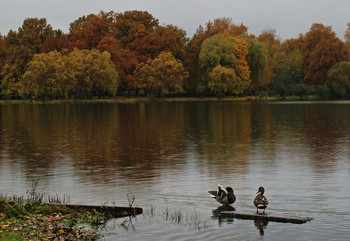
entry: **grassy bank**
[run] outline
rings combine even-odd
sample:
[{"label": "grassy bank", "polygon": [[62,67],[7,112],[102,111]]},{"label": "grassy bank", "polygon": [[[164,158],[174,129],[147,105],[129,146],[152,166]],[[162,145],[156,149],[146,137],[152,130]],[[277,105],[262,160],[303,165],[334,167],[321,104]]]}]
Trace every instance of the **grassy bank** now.
[{"label": "grassy bank", "polygon": [[5,231],[6,232],[1,232],[0,235],[0,241],[22,241],[26,240],[25,238],[21,236],[16,234],[12,234]]},{"label": "grassy bank", "polygon": [[107,213],[100,213],[94,210],[90,211],[79,212],[64,205],[56,205],[45,202],[40,198],[35,197],[34,199],[12,196],[11,198],[0,194],[0,241],[7,240],[95,240],[99,237],[96,231],[99,226],[105,223],[108,219],[113,218]]}]

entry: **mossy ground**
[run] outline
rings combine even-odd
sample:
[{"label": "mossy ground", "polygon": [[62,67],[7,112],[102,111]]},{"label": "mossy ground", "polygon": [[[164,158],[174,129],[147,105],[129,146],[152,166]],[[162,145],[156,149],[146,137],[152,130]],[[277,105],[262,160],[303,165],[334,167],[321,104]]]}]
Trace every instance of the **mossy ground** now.
[{"label": "mossy ground", "polygon": [[39,201],[34,202],[13,200],[4,196],[0,196],[0,241],[7,240],[94,240],[98,238],[97,230],[98,226],[104,223],[111,217],[107,214],[103,214],[96,211],[80,211],[78,212],[63,205],[57,205],[46,203]]}]

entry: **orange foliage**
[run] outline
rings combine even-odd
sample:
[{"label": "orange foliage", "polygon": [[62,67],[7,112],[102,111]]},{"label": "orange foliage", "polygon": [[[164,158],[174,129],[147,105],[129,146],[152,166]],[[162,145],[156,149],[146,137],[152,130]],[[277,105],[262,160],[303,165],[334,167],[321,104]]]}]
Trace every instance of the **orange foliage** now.
[{"label": "orange foliage", "polygon": [[69,52],[73,51],[73,45],[71,41],[69,39],[67,35],[64,34],[59,37],[49,37],[43,45],[41,51],[43,53],[48,53],[48,52],[56,50],[57,51],[61,51],[65,49],[69,51]]},{"label": "orange foliage", "polygon": [[186,32],[183,30],[173,25],[168,25],[164,27],[162,26],[158,26],[155,30],[156,33],[162,38],[169,50],[176,59],[178,59],[182,60],[185,54],[185,46],[187,41],[186,36]]},{"label": "orange foliage", "polygon": [[123,49],[117,39],[113,37],[106,37],[102,39],[97,47],[101,52],[106,51],[108,51],[111,55],[111,60],[115,66],[116,69],[119,75],[119,83],[123,88],[127,88],[128,84],[132,84],[132,73],[138,63],[136,59],[130,51]]},{"label": "orange foliage", "polygon": [[234,51],[234,53],[237,58],[237,64],[236,62],[238,72],[240,77],[244,80],[248,80],[250,76],[250,72],[248,64],[246,60],[246,57],[248,53],[249,45],[244,39],[239,38],[235,38]]},{"label": "orange foliage", "polygon": [[268,58],[267,68],[264,74],[264,83],[269,83],[270,80],[273,72],[273,69],[282,61],[284,56],[282,55],[284,54],[281,48],[281,44],[279,39],[276,36],[276,31],[272,29],[269,29],[264,31],[256,38],[261,42],[265,44],[266,54]]},{"label": "orange foliage", "polygon": [[302,42],[300,38],[296,39],[289,39],[285,40],[282,44],[282,47],[285,52],[287,55],[295,51],[296,50],[300,50],[301,48],[301,46]]},{"label": "orange foliage", "polygon": [[327,27],[322,24],[317,23],[312,25],[309,32],[307,32],[305,36],[301,36],[302,45],[301,43],[303,58],[303,65],[305,69],[305,80],[306,80],[315,85],[325,83],[327,79],[327,74],[328,70],[334,66],[338,62],[343,61],[347,61],[349,58],[349,53],[348,49],[344,43],[338,38],[337,38],[335,33],[330,26]]},{"label": "orange foliage", "polygon": [[154,18],[151,14],[146,11],[139,11],[135,10],[133,11],[128,11],[121,13],[116,14],[116,20],[113,26],[117,30],[116,35],[117,39],[121,41],[123,48],[127,48],[129,43],[132,43],[138,37],[142,37],[146,36],[148,32],[155,28],[158,24],[158,20]]},{"label": "orange foliage", "polygon": [[71,33],[71,37],[74,42],[75,47],[79,48],[89,49],[96,48],[99,43],[103,38],[107,36],[111,36],[115,35],[116,29],[115,31],[114,25],[115,19],[115,15],[113,11],[106,13],[102,11],[97,15],[93,15],[90,17],[83,23],[81,28],[74,29]]},{"label": "orange foliage", "polygon": [[219,33],[229,36],[247,35],[248,33],[248,28],[241,23],[241,25],[236,25],[232,23],[232,19],[230,18],[216,18],[218,19],[214,19],[214,21],[209,21],[206,25],[206,30],[204,33],[209,37]]}]

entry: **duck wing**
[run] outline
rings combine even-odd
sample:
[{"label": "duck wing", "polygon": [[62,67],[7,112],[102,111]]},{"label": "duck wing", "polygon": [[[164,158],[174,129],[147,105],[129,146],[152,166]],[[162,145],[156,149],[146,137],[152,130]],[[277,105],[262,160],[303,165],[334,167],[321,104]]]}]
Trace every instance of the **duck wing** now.
[{"label": "duck wing", "polygon": [[269,203],[268,202],[267,198],[265,196],[261,195],[257,195],[255,199],[254,198],[254,203],[256,207],[267,207]]},{"label": "duck wing", "polygon": [[269,203],[266,197],[264,196],[263,195],[261,202],[264,204],[262,205],[268,206],[269,204]]},{"label": "duck wing", "polygon": [[216,196],[217,196],[217,191],[208,191],[211,195]]}]

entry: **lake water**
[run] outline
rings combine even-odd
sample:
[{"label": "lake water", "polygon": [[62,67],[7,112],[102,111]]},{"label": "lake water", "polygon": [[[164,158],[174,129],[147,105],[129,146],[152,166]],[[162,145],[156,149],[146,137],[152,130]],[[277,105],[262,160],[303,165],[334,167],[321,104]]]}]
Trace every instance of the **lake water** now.
[{"label": "lake water", "polygon": [[[350,102],[265,102],[242,103],[228,102],[158,102],[127,104],[114,103],[74,104],[0,104],[0,193],[25,195],[34,180],[39,179],[37,190],[50,194],[69,195],[71,203],[88,204],[115,204],[123,206],[129,206],[127,194],[131,191],[136,197],[134,205],[144,208],[144,214],[135,217],[111,220],[101,231],[103,235],[102,240],[291,240],[350,240]],[[266,213],[278,215],[312,216],[314,220],[304,224],[294,224],[222,218],[218,218],[214,211],[221,205],[209,196],[208,190],[216,190],[218,183],[234,188],[237,200],[233,207],[238,211],[255,213],[253,201],[259,186],[264,186],[270,205]]]}]

